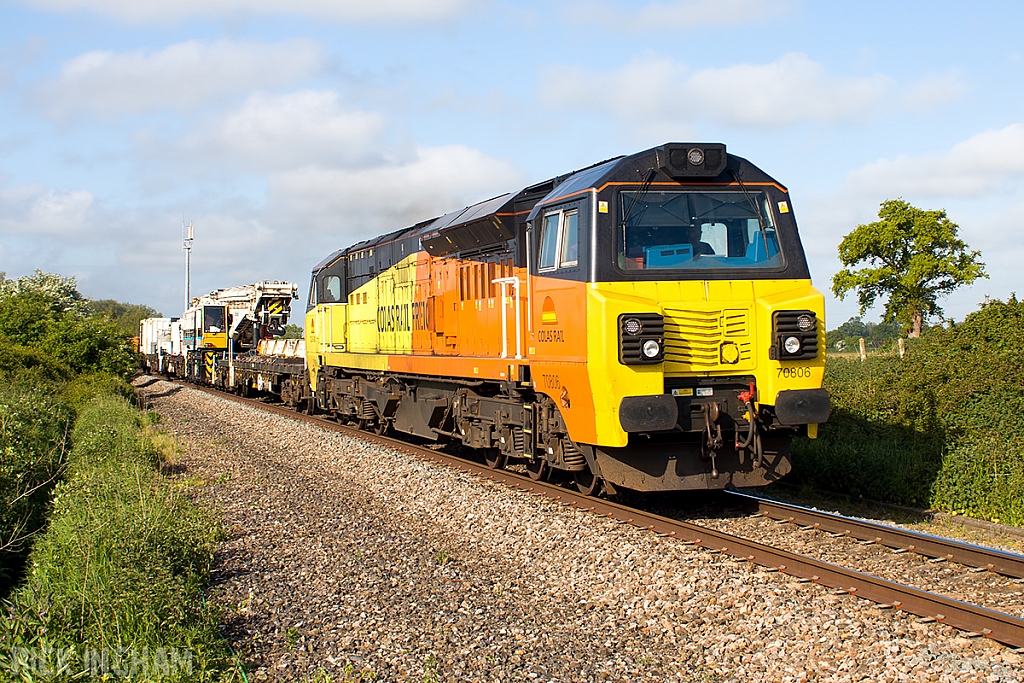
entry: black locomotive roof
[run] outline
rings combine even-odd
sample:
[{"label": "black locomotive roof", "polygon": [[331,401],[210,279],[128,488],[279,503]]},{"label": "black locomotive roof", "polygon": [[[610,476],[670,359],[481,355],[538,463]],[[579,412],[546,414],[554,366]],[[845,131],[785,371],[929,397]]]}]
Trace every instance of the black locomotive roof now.
[{"label": "black locomotive roof", "polygon": [[[771,177],[743,158],[726,154],[725,145],[717,143],[668,143],[632,155],[613,158],[571,173],[539,182],[513,193],[507,193],[381,236],[362,241],[331,255],[313,270],[318,270],[333,262],[340,255],[356,252],[408,238],[417,238],[428,253],[439,256],[506,240],[514,236],[515,214],[519,211],[530,211],[526,220],[533,220],[542,207],[563,198],[611,183],[639,183],[650,180],[708,183],[733,182],[736,176],[746,182],[775,182]],[[721,163],[706,172],[699,170],[689,173],[680,171],[669,162],[670,154],[685,152],[694,148],[709,150],[709,161],[713,150],[720,151]]]},{"label": "black locomotive roof", "polygon": [[312,272],[316,273],[332,264],[347,253],[348,249],[342,249],[334,252],[313,267]]}]

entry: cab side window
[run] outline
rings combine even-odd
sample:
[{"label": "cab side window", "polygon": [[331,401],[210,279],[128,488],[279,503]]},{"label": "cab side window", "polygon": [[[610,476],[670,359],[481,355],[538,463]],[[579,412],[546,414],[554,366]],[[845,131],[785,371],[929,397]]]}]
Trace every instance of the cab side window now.
[{"label": "cab side window", "polygon": [[576,210],[562,213],[562,221],[560,253],[559,263],[560,267],[569,267],[578,265],[578,220],[579,214]]},{"label": "cab side window", "polygon": [[538,261],[538,271],[544,271],[578,266],[579,262],[579,213],[578,209],[552,211],[544,216],[540,236],[540,247]]},{"label": "cab side window", "polygon": [[560,213],[553,213],[545,216],[542,226],[540,238],[540,255],[538,261],[538,271],[550,270],[555,268],[559,234],[559,221]]},{"label": "cab side window", "polygon": [[326,302],[338,302],[341,298],[341,280],[339,276],[335,275],[331,275],[326,278],[324,296]]}]

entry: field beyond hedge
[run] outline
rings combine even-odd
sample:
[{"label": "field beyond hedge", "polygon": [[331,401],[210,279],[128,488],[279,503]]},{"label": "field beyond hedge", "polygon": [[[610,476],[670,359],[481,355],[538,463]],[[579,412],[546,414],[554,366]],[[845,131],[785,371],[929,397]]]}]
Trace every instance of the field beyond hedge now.
[{"label": "field beyond hedge", "polygon": [[789,481],[823,490],[900,504],[937,509],[1019,526],[1024,525],[1024,304],[1012,298],[1007,302],[994,302],[969,315],[961,324],[928,329],[920,340],[911,340],[904,360],[894,355],[869,357],[865,363],[858,358],[828,358],[825,383],[831,394],[833,409],[831,420],[820,428],[818,440],[800,439],[794,443],[794,470]]}]

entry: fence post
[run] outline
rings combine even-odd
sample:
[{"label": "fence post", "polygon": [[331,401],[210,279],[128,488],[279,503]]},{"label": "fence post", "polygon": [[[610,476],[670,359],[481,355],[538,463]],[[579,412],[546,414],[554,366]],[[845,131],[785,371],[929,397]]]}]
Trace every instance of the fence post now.
[{"label": "fence post", "polygon": [[860,358],[863,363],[866,359],[866,346],[864,338],[860,338],[859,342]]},{"label": "fence post", "polygon": [[901,336],[898,340],[899,355],[902,360],[905,355],[905,344],[904,340]]}]

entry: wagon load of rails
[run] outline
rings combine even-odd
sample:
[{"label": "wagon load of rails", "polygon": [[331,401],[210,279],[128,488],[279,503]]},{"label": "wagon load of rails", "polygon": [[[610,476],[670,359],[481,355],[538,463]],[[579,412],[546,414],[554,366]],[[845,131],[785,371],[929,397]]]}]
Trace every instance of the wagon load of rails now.
[{"label": "wagon load of rails", "polygon": [[254,355],[239,356],[234,359],[234,381],[232,389],[243,396],[248,396],[254,391],[280,395],[283,388],[295,386],[303,380],[306,372],[305,343],[303,339],[264,339],[259,342]]}]

